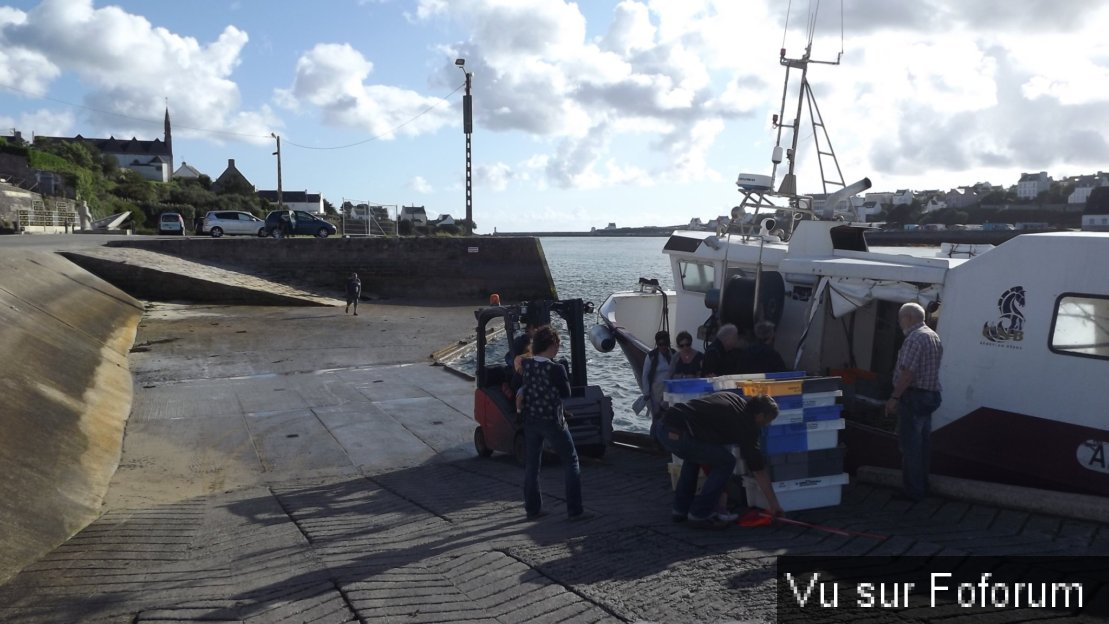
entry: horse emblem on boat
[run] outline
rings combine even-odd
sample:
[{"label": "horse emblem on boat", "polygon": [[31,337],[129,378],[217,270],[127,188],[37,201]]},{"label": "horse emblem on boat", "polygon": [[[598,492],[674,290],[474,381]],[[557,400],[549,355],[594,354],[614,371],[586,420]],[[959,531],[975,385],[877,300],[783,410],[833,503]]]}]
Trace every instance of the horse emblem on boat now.
[{"label": "horse emblem on boat", "polygon": [[1021,286],[1015,286],[1005,291],[998,300],[998,308],[1001,316],[996,323],[985,322],[982,333],[985,338],[992,342],[1017,341],[1023,340],[1023,331],[1024,317],[1022,310],[1025,305],[1025,289]]}]

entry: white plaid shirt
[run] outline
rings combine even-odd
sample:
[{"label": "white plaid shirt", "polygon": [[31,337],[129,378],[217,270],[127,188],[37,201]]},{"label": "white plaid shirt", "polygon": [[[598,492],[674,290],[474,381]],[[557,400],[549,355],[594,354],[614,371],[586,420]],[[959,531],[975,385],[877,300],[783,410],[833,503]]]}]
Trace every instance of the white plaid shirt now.
[{"label": "white plaid shirt", "polygon": [[926,390],[940,392],[941,388],[939,380],[939,368],[941,363],[943,348],[939,336],[922,321],[909,329],[900,349],[896,366],[894,383],[900,377],[902,368],[913,372],[911,387]]}]

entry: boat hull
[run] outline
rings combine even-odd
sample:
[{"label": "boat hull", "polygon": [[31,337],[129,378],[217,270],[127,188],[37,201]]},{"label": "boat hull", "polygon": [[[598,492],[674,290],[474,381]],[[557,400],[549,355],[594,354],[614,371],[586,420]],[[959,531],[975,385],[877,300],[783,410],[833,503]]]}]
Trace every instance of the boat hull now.
[{"label": "boat hull", "polygon": [[[1109,441],[1101,430],[1000,410],[981,408],[932,433],[931,473],[936,474],[1066,492],[1109,496]],[[901,459],[896,433],[849,420],[842,439],[848,449],[845,456],[848,469],[853,472],[863,465],[899,468]]]}]

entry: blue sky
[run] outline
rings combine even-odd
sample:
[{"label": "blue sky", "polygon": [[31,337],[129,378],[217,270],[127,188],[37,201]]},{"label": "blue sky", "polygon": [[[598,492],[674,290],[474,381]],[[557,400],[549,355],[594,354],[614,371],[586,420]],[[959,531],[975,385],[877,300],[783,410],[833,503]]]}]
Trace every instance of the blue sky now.
[{"label": "blue sky", "polygon": [[[1056,177],[1109,170],[1109,38],[1109,9],[1094,0],[1055,2],[844,0],[842,39],[839,2],[786,3],[770,0],[378,0],[182,2],[55,0],[0,2],[0,127],[36,134],[158,138],[166,101],[174,124],[174,157],[216,178],[231,158],[258,188],[276,188],[273,132],[282,136],[284,188],[321,193],[337,206],[343,199],[426,206],[430,214],[464,215],[464,138],[461,127],[462,72],[452,63],[460,55],[474,74],[474,217],[480,231],[587,230],[591,227],[675,224],[727,213],[738,200],[733,181],[739,171],[768,174],[774,136],[770,124],[783,89],[777,51],[784,44],[794,57],[804,48],[810,11],[818,5],[814,57],[831,60],[844,49],[840,67],[815,66],[810,77],[847,181],[869,176],[877,190],[950,188],[984,181],[1011,186],[1023,171],[1046,171]],[[802,190],[819,191],[813,159],[801,154]]]}]

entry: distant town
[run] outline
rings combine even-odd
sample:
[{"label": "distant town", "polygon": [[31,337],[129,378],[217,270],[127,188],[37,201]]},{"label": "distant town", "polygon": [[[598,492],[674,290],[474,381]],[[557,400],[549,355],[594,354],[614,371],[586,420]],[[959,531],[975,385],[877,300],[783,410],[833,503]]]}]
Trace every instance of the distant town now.
[{"label": "distant town", "polygon": [[[1061,229],[1109,230],[1109,175],[1099,171],[1093,174],[1066,177],[1057,181],[1042,171],[1022,174],[1016,184],[1004,187],[984,182],[945,191],[935,190],[915,191],[908,189],[874,192],[851,197],[837,214],[850,221],[861,223],[873,223],[885,229],[906,231],[973,230],[1032,230]],[[727,228],[731,220],[730,214],[706,218],[694,217],[688,222],[667,226],[623,228],[612,222],[603,227],[593,227],[589,233],[596,235],[632,235],[653,236],[664,235],[675,229],[714,231]],[[814,212],[823,208],[825,194],[814,194]]]},{"label": "distant town", "polygon": [[[320,193],[308,190],[258,189],[236,168],[234,159],[229,157],[227,167],[214,179],[183,161],[175,167],[169,109],[165,113],[163,138],[154,140],[36,136],[29,143],[18,130],[0,137],[0,231],[25,231],[29,228],[84,227],[94,222],[148,230],[164,211],[180,212],[188,222],[210,210],[239,210],[260,216],[277,207],[333,217],[347,235],[459,234],[466,224],[446,213],[430,220],[424,206],[399,206],[347,200],[336,207]],[[1015,184],[1005,187],[982,182],[945,191],[900,189],[856,195],[837,208],[837,215],[849,221],[879,224],[887,230],[1017,230],[1068,229],[1109,230],[1109,174],[1099,172],[1056,179],[1044,171],[1022,174]],[[628,228],[612,222],[585,232],[511,233],[552,235],[663,236],[676,229],[716,231],[729,227],[730,215],[708,216],[670,225]],[[826,197],[814,194],[814,210],[819,211]]]}]

